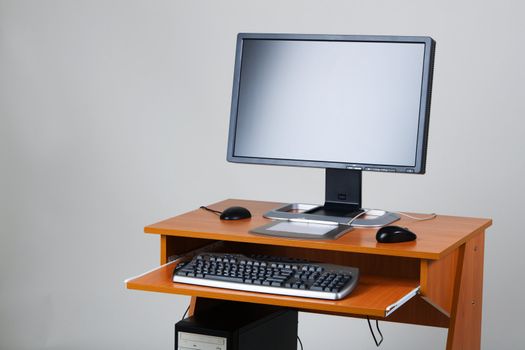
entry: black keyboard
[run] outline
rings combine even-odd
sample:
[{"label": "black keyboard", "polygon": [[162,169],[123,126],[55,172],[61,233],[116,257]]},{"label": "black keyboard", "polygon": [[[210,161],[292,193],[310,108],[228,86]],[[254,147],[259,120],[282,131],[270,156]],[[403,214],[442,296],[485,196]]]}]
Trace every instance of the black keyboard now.
[{"label": "black keyboard", "polygon": [[193,257],[191,261],[179,263],[173,273],[173,281],[182,283],[239,290],[314,298],[337,300],[345,297],[356,287],[359,276],[359,268],[321,263],[315,263],[299,260],[289,260],[285,258],[261,256],[248,257],[240,254],[208,253],[203,253]]}]

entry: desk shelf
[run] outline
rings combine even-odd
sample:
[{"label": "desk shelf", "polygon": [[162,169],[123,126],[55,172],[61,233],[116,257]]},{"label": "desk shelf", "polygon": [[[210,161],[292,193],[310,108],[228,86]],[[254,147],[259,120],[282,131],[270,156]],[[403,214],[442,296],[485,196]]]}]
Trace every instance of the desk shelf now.
[{"label": "desk shelf", "polygon": [[440,215],[432,221],[418,221],[404,217],[394,225],[407,226],[419,235],[417,241],[394,244],[384,244],[376,242],[375,235],[377,228],[357,228],[336,240],[316,240],[283,238],[259,235],[248,233],[252,229],[267,224],[271,221],[263,217],[263,213],[284,205],[283,203],[262,202],[230,199],[208,206],[209,208],[220,211],[231,206],[242,206],[248,208],[252,214],[252,219],[233,221],[222,221],[214,214],[201,209],[197,209],[181,215],[145,227],[145,233],[184,237],[228,241],[296,247],[329,251],[347,252],[437,260],[446,256],[470,239],[486,229],[492,224],[490,219],[468,218]]},{"label": "desk shelf", "polygon": [[208,298],[291,307],[305,311],[343,314],[366,315],[380,318],[385,316],[409,297],[414,296],[419,286],[417,280],[402,278],[393,278],[369,275],[361,276],[358,286],[350,295],[341,300],[327,300],[276,295],[272,294],[249,292],[192,285],[172,282],[172,273],[177,263],[172,263],[160,267],[146,274],[127,281],[127,288],[144,291],[177,294]]}]

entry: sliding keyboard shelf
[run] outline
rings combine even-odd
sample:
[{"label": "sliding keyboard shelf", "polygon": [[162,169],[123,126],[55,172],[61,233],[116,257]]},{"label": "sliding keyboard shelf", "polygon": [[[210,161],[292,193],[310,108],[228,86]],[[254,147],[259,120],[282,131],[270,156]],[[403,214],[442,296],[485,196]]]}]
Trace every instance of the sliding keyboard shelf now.
[{"label": "sliding keyboard shelf", "polygon": [[284,306],[306,311],[344,314],[365,315],[382,318],[387,316],[417,293],[419,284],[417,280],[404,278],[395,278],[371,275],[361,276],[358,286],[349,296],[340,300],[327,300],[277,295],[199,286],[172,282],[172,273],[177,263],[170,263],[140,276],[126,281],[127,288],[137,290],[185,295],[216,299]]}]

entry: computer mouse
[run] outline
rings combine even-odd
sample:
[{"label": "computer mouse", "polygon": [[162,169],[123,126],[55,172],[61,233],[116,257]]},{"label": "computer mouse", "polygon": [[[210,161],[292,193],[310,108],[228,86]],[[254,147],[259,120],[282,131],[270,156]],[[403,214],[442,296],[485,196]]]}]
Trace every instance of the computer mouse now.
[{"label": "computer mouse", "polygon": [[412,241],[417,238],[416,234],[412,232],[407,228],[396,226],[385,226],[379,229],[376,234],[376,240],[381,243],[395,243]]},{"label": "computer mouse", "polygon": [[226,209],[221,213],[220,218],[222,220],[237,220],[251,218],[251,214],[247,208],[237,206],[233,206]]}]

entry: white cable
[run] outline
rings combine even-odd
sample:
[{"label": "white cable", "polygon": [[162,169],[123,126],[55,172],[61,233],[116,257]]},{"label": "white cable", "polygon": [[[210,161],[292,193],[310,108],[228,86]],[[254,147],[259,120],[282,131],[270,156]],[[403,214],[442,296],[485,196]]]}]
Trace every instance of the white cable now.
[{"label": "white cable", "polygon": [[351,226],[354,221],[358,218],[362,216],[367,214],[370,210],[373,210],[371,209],[363,209],[363,211],[357,215],[352,218],[347,224],[346,222],[346,225]]},{"label": "white cable", "polygon": [[437,215],[436,213],[432,213],[425,217],[417,217],[401,212],[393,212],[400,215],[419,221],[431,220],[437,217]]},{"label": "white cable", "polygon": [[[351,219],[346,225],[352,226],[352,223],[357,219],[362,216],[369,214],[375,216],[379,216],[383,215],[388,212],[387,211],[380,209],[367,209],[363,208],[363,212],[360,213]],[[432,213],[425,217],[417,217],[401,212],[392,211],[392,213],[395,213],[412,219],[418,221],[422,221],[435,219],[438,215],[436,213]],[[374,225],[372,226],[360,225],[357,227],[375,227]]]}]

